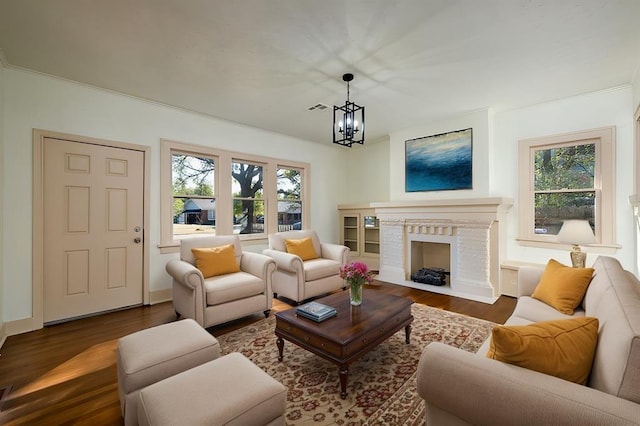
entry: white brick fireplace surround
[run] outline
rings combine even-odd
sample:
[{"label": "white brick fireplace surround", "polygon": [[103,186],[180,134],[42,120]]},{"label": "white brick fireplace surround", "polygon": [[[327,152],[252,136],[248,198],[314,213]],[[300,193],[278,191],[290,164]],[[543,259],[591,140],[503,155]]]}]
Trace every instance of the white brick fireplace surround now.
[{"label": "white brick fireplace surround", "polygon": [[[499,270],[505,245],[506,221],[507,213],[513,204],[513,200],[505,198],[465,199],[385,202],[371,203],[380,221],[380,264],[379,279],[387,282],[493,304],[500,294],[500,275]],[[411,248],[418,246],[416,242],[448,244],[449,248],[447,260],[450,264],[445,266],[450,273],[447,285],[440,286],[411,282],[411,275],[418,267],[414,264],[412,269],[412,259]],[[421,250],[420,257],[429,258],[429,254]],[[434,253],[434,257],[442,258],[441,253]]]}]

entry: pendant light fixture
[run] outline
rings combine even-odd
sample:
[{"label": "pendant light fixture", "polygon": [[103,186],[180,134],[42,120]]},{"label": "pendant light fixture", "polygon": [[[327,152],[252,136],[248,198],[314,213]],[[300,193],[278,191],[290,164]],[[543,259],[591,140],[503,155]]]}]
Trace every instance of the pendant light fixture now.
[{"label": "pendant light fixture", "polygon": [[354,78],[353,74],[348,73],[343,75],[342,79],[347,83],[347,98],[344,106],[334,106],[333,127],[333,143],[345,146],[350,147],[355,143],[364,144],[364,107],[351,102],[349,98],[349,83]]}]

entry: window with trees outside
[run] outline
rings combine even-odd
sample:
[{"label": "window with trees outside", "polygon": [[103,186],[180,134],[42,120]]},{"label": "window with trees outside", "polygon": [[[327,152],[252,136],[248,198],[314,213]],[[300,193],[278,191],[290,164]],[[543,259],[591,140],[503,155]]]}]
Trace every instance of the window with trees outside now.
[{"label": "window with trees outside", "polygon": [[519,150],[519,175],[520,234],[519,241],[523,244],[538,245],[548,243],[557,244],[557,235],[564,221],[570,219],[580,219],[589,221],[599,246],[615,245],[614,226],[614,127],[605,128],[520,141]]},{"label": "window with trees outside", "polygon": [[266,238],[267,234],[289,229],[303,229],[308,219],[305,192],[310,168],[309,164],[217,149],[161,140],[161,249],[166,248],[171,251],[179,246],[179,240],[195,235],[212,234],[226,235],[238,234],[243,238]]}]

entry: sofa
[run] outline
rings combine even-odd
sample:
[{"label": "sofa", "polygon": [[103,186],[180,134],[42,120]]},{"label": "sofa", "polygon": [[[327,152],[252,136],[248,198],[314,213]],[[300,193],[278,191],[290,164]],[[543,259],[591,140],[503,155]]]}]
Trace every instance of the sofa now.
[{"label": "sofa", "polygon": [[[272,307],[273,296],[272,291],[272,276],[277,264],[274,260],[261,254],[242,250],[238,235],[221,235],[219,236],[207,236],[183,239],[180,246],[180,259],[171,259],[166,265],[166,271],[172,277],[173,305],[177,315],[193,319],[204,328],[210,327],[262,311],[267,318]],[[196,258],[196,253],[200,253],[201,261]]]},{"label": "sofa", "polygon": [[586,384],[582,385],[515,365],[488,358],[491,336],[475,355],[437,342],[429,344],[422,353],[417,370],[417,392],[426,403],[426,422],[429,426],[450,425],[640,425],[640,281],[630,272],[625,270],[614,257],[599,256],[593,264],[594,272],[583,299],[572,315],[565,314],[531,296],[539,283],[545,267],[521,267],[518,276],[518,300],[512,315],[504,325],[529,325],[547,321],[584,317],[597,318],[599,326],[597,330],[595,352]]},{"label": "sofa", "polygon": [[[345,288],[344,280],[339,276],[340,268],[348,262],[350,251],[348,247],[341,245],[321,242],[316,232],[312,230],[291,230],[268,235],[269,248],[264,250],[263,254],[275,259],[277,268],[273,274],[273,289],[274,297],[283,296],[297,303],[321,295]],[[313,255],[307,256],[299,256],[303,253],[293,253],[289,251],[287,243],[293,241],[304,243],[306,239],[310,239]]]}]

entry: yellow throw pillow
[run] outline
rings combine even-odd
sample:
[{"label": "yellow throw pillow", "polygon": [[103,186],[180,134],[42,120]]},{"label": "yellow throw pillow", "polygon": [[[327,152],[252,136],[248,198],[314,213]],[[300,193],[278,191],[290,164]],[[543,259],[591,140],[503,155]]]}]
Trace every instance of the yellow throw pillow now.
[{"label": "yellow throw pillow", "polygon": [[318,256],[313,245],[311,236],[306,238],[298,239],[285,239],[285,243],[286,247],[288,253],[296,255],[300,257],[304,261],[318,258]]},{"label": "yellow throw pillow", "polygon": [[575,308],[581,303],[592,277],[594,268],[573,268],[551,259],[548,263],[537,286],[532,295],[532,297],[541,301],[553,307],[557,310],[568,315],[573,315]]},{"label": "yellow throw pillow", "polygon": [[192,248],[191,250],[195,258],[196,266],[202,273],[205,279],[215,276],[232,273],[241,271],[235,256],[235,246],[232,244],[209,248]]},{"label": "yellow throw pillow", "polygon": [[500,326],[494,327],[489,351],[487,357],[560,378],[580,384],[586,384],[591,368],[597,344],[599,322],[597,318],[584,317],[543,322],[520,326]]}]

